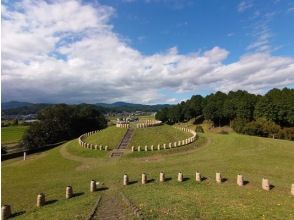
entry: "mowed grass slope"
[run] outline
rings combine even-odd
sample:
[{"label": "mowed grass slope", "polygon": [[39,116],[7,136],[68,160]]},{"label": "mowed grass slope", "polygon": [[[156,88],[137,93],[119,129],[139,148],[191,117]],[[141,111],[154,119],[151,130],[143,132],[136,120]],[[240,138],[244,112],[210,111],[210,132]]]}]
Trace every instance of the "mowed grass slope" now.
[{"label": "mowed grass slope", "polygon": [[171,126],[167,125],[162,125],[160,126],[151,127],[145,128],[139,128],[134,130],[134,132],[133,137],[129,146],[140,146],[145,147],[143,146],[148,145],[149,146],[154,145],[155,148],[159,144],[164,144],[173,143],[176,141],[182,140],[192,136],[192,134],[187,132],[184,132]]},{"label": "mowed grass slope", "polygon": [[8,127],[2,127],[1,130],[1,140],[2,144],[12,143],[19,142],[21,139],[24,133],[28,128],[28,126],[10,126]]},{"label": "mowed grass slope", "polygon": [[98,132],[84,139],[85,142],[99,145],[108,146],[110,150],[111,149],[117,148],[117,147],[125,134],[127,130],[126,128],[118,128],[114,126],[111,126]]},{"label": "mowed grass slope", "polygon": [[[95,155],[91,159],[80,152],[71,150],[78,146],[76,139],[61,146],[39,155],[35,155],[24,162],[17,159],[2,162],[2,204],[7,203],[12,205],[13,212],[27,212],[15,218],[20,219],[85,219],[95,202],[98,196],[109,191],[123,191],[135,205],[141,208],[146,219],[193,219],[197,218],[206,219],[294,219],[294,196],[290,195],[290,187],[294,180],[294,143],[289,141],[276,140],[232,134],[227,135],[206,134],[202,137],[207,139],[206,145],[190,149],[187,153],[184,146],[181,152],[163,155],[162,151],[149,157],[139,158],[122,157],[118,160]],[[103,192],[89,193],[89,183],[91,179],[104,182],[109,189]],[[49,200],[58,200],[39,209],[35,208],[36,196],[38,192],[44,192]],[[65,186],[72,185],[75,191],[83,194],[69,200],[64,200]],[[262,191],[261,186],[261,180],[264,177],[268,178],[275,187],[270,192]],[[235,178],[238,173],[242,174],[249,183],[243,187],[237,187]],[[124,173],[128,174],[131,181],[139,181],[126,187],[122,186],[122,177]],[[140,185],[141,172],[146,172],[149,178],[154,180],[146,185]],[[196,169],[208,179],[198,184],[194,181]],[[221,184],[215,183],[215,172],[220,172],[227,180]],[[164,171],[169,181],[160,184],[158,180],[160,171]],[[187,180],[181,183],[176,182],[177,174],[182,171]]]}]

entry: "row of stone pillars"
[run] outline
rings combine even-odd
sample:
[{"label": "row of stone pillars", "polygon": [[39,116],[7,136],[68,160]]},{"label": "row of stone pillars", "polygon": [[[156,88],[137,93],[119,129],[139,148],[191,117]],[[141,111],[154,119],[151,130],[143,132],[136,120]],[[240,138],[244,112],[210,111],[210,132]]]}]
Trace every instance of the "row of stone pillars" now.
[{"label": "row of stone pillars", "polygon": [[[10,205],[3,205],[1,209],[1,218],[2,220],[6,220],[10,218],[12,213]],[[42,207],[42,206],[46,205],[46,198],[44,193],[39,193],[37,196],[36,206],[38,207]],[[72,186],[67,186],[65,192],[65,197],[66,199],[70,199],[70,198],[74,197],[74,194]],[[97,191],[97,183],[95,180],[91,180],[90,183],[90,192],[94,192]]]},{"label": "row of stone pillars", "polygon": [[[263,178],[262,181],[262,189],[268,191],[272,188],[271,187],[269,180],[265,178]],[[242,175],[238,174],[237,177],[237,185],[240,186],[244,186],[244,178]],[[224,180],[220,172],[216,173],[215,179],[217,183],[222,183]],[[142,184],[146,184],[147,182],[147,175],[146,173],[142,173],[141,178],[141,182]],[[123,179],[123,185],[128,185],[129,183],[129,178],[127,174],[124,174]],[[165,174],[164,172],[160,172],[159,177],[159,181],[161,182],[165,182],[166,178],[165,179]],[[183,182],[184,179],[182,171],[178,173],[177,181],[179,182]],[[201,174],[198,172],[197,171],[195,175],[195,179],[197,182],[201,182],[202,180]],[[294,184],[292,184],[291,187],[291,194],[294,195]]]}]

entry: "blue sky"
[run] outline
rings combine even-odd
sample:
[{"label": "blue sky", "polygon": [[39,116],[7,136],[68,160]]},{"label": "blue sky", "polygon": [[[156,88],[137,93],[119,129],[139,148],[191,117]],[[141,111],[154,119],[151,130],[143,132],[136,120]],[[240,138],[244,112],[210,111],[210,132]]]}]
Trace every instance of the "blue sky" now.
[{"label": "blue sky", "polygon": [[12,1],[4,0],[2,4],[2,101],[15,100],[37,102],[64,102],[73,103],[86,102],[90,103],[124,101],[149,104],[162,103],[176,103],[189,98],[194,94],[206,95],[219,90],[226,92],[231,90],[244,89],[254,93],[263,93],[274,87],[293,87],[294,83],[294,2],[283,0],[251,0],[227,1],[211,0],[207,1],[177,0],[116,0],[84,1]]}]

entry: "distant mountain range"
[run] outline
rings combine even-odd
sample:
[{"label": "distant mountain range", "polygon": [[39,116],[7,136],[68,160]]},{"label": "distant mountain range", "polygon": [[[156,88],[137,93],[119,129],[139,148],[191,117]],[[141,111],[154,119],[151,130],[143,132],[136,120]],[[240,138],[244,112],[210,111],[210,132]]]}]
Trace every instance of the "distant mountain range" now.
[{"label": "distant mountain range", "polygon": [[[121,112],[125,111],[130,112],[139,111],[154,112],[159,110],[165,107],[167,107],[172,106],[168,104],[146,105],[140,104],[136,104],[124,102],[116,102],[111,104],[103,103],[97,103],[92,105],[94,105],[104,112]],[[34,114],[46,107],[47,107],[54,104],[42,103],[33,103],[25,102],[12,101],[8,102],[5,102],[1,103],[1,108],[3,113],[7,115],[28,114]],[[86,103],[83,103],[79,105],[83,105]]]}]

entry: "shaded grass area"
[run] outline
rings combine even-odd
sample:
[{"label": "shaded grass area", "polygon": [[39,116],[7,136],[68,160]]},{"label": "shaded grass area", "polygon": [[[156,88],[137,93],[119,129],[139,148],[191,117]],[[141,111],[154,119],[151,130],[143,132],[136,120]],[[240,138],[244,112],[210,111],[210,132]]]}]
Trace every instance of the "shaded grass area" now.
[{"label": "shaded grass area", "polygon": [[125,134],[127,129],[125,128],[118,128],[114,126],[111,126],[98,132],[86,138],[85,137],[85,142],[99,145],[108,146],[110,150],[111,149],[117,148],[117,147]]},{"label": "shaded grass area", "polygon": [[149,146],[154,145],[155,148],[159,144],[167,144],[171,142],[173,142],[172,143],[176,141],[185,139],[192,136],[192,134],[185,132],[168,125],[162,125],[160,126],[152,127],[135,129],[133,137],[128,147],[133,146],[143,146],[147,145]]},{"label": "shaded grass area", "polygon": [[24,133],[28,128],[30,126],[10,126],[8,127],[2,127],[1,130],[1,140],[2,144],[12,143],[19,142],[21,139]]},{"label": "shaded grass area", "polygon": [[[293,182],[294,172],[294,142],[268,139],[234,134],[222,135],[205,133],[199,140],[205,140],[204,137],[210,140],[205,146],[189,148],[189,152],[182,151],[166,154],[161,153],[143,158],[135,158],[123,157],[115,160],[102,158],[91,159],[91,163],[82,170],[76,169],[82,164],[62,157],[59,152],[60,147],[48,151],[33,159],[29,159],[25,161],[9,160],[2,163],[2,202],[12,205],[13,212],[26,211],[15,219],[85,219],[86,214],[90,211],[97,198],[103,192],[89,193],[89,183],[91,179],[104,182],[110,191],[123,191],[135,205],[141,208],[147,219],[193,219],[197,218],[206,219],[293,219],[294,213],[294,197],[290,195],[290,187]],[[35,208],[36,196],[38,192],[44,192],[49,200],[58,200],[40,209]],[[75,192],[85,193],[73,199],[65,200],[64,195],[66,185],[72,185]],[[272,191],[268,192],[261,190],[261,181],[263,177],[269,178],[270,182],[275,186]],[[236,182],[236,177],[238,173],[242,174],[249,183],[243,187],[237,187]],[[198,184],[194,181],[196,169],[208,179]],[[140,184],[141,172],[146,172],[149,178],[154,180],[145,185]],[[215,183],[215,172],[220,172],[227,181],[221,184]],[[122,178],[124,173],[128,174],[132,185],[122,187]],[[164,171],[169,181],[159,184],[159,171]],[[72,153],[72,148],[76,148],[77,140],[66,143],[66,149]],[[181,183],[177,183],[177,174],[180,170],[187,179]],[[87,164],[88,159],[82,152],[76,151],[76,155],[84,156],[83,163]]]}]

